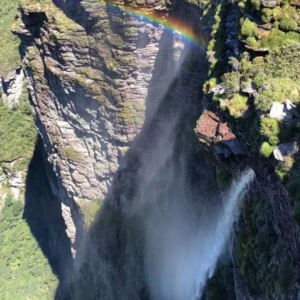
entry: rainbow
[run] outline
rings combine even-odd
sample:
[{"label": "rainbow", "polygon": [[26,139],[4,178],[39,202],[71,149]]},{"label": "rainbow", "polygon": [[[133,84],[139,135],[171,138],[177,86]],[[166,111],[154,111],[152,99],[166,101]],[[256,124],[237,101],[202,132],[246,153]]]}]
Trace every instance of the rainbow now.
[{"label": "rainbow", "polygon": [[161,13],[152,11],[150,12],[144,9],[136,7],[121,5],[117,5],[110,1],[105,1],[108,7],[113,10],[119,13],[126,13],[136,17],[143,21],[151,23],[156,26],[162,26],[166,29],[179,35],[185,40],[202,48],[207,46],[207,42],[199,32],[195,32],[194,28],[189,24],[184,23],[183,21],[179,20],[172,16],[167,16]]}]

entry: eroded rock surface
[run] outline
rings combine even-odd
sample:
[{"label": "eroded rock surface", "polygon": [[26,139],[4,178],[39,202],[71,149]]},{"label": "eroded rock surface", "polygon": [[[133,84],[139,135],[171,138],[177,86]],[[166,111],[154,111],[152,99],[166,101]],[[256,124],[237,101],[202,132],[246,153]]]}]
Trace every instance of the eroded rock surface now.
[{"label": "eroded rock surface", "polygon": [[236,137],[229,128],[226,123],[220,121],[220,118],[214,113],[208,110],[204,110],[199,120],[198,120],[196,129],[198,137],[210,146],[212,145],[215,149],[217,154],[223,155],[224,157],[228,157],[231,155],[245,155],[245,153],[241,146],[241,145]]}]

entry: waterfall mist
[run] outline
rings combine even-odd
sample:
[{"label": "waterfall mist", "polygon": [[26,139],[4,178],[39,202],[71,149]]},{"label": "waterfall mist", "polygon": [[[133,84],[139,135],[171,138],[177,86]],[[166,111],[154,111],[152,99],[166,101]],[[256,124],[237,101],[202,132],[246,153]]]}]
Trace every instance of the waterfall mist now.
[{"label": "waterfall mist", "polygon": [[196,194],[188,179],[187,157],[182,153],[178,155],[174,154],[176,145],[173,133],[175,129],[176,122],[169,120],[168,125],[161,129],[157,140],[149,154],[146,150],[143,162],[138,172],[141,178],[136,196],[132,206],[132,213],[140,215],[145,229],[145,247],[144,260],[146,281],[151,294],[151,299],[158,300],[169,300],[200,299],[207,279],[212,276],[219,258],[226,248],[234,221],[238,215],[238,205],[246,190],[247,185],[252,179],[255,173],[251,170],[245,171],[238,180],[234,181],[230,189],[224,195],[224,201],[215,205],[205,205],[209,200],[201,190],[215,188],[211,186],[204,186],[196,189],[200,193]]},{"label": "waterfall mist", "polygon": [[[78,255],[77,259],[79,267],[77,272],[71,276],[70,292],[72,300],[91,299],[116,300],[181,300],[200,299],[207,280],[213,273],[219,258],[225,249],[229,239],[233,223],[238,213],[238,202],[243,198],[247,185],[253,177],[253,171],[249,170],[241,174],[240,179],[233,182],[231,187],[222,197],[216,181],[216,177],[214,169],[197,150],[199,146],[193,130],[201,112],[202,86],[205,80],[207,72],[205,49],[195,49],[183,43],[174,53],[173,49],[174,37],[169,33],[163,33],[160,43],[160,49],[156,59],[157,63],[148,90],[146,105],[146,118],[143,128],[132,144],[121,162],[109,192],[84,245],[83,255]],[[175,59],[180,51],[180,59]]]},{"label": "waterfall mist", "polygon": [[[165,197],[162,201],[166,201],[160,206],[153,206],[145,222],[146,232],[145,263],[147,280],[154,300],[163,300],[200,299],[207,279],[212,276],[219,258],[225,249],[230,236],[233,222],[238,214],[238,203],[245,193],[247,184],[252,180],[254,174],[252,170],[247,170],[238,181],[234,183],[224,199],[224,205],[220,206],[218,211],[208,215],[204,212],[194,206],[188,204],[189,200],[187,195],[184,190],[173,193]],[[151,193],[155,196],[155,191]]]}]

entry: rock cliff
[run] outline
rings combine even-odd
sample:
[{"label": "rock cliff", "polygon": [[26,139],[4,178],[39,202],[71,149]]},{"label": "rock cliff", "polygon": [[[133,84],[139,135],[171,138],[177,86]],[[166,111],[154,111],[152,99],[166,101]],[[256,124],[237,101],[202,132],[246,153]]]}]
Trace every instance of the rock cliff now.
[{"label": "rock cliff", "polygon": [[[232,266],[220,265],[215,275],[208,283],[205,294],[207,299],[232,299],[264,299],[299,299],[300,269],[299,200],[298,147],[299,121],[297,107],[299,99],[299,72],[296,67],[299,60],[299,7],[291,1],[192,1],[141,0],[127,1],[21,0],[13,31],[20,39],[21,66],[16,73],[1,80],[3,99],[12,107],[20,100],[24,77],[34,111],[35,124],[41,138],[39,148],[43,154],[48,181],[47,186],[55,203],[53,210],[59,230],[65,231],[62,238],[53,230],[49,232],[51,256],[66,255],[68,268],[76,273],[74,281],[61,283],[57,293],[57,299],[95,299],[148,299],[148,292],[143,279],[142,255],[143,235],[139,220],[131,215],[137,187],[147,176],[142,162],[159,162],[161,158],[153,156],[151,145],[164,145],[158,137],[172,127],[172,161],[187,160],[188,180],[192,195],[203,193],[199,186],[215,186],[214,191],[208,191],[211,201],[202,205],[216,205],[232,180],[248,165],[256,172],[255,182],[242,207],[240,220],[234,225],[234,238],[231,245]],[[198,33],[209,43],[196,46],[186,41],[180,32],[168,31],[168,27],[149,21],[158,16],[162,20],[175,17]],[[13,172],[11,167],[3,170],[16,194],[24,184],[21,173]],[[272,118],[272,107],[285,107],[287,102],[293,111],[288,118]],[[92,223],[95,212],[102,203],[103,207],[87,235],[87,223]],[[118,291],[112,291],[108,283],[114,281],[119,287]],[[63,246],[52,242],[56,239],[63,239]],[[292,145],[293,151],[283,151],[287,145]],[[14,164],[18,157],[6,163]],[[47,215],[47,223],[54,220]],[[107,268],[105,276],[100,271]]]}]

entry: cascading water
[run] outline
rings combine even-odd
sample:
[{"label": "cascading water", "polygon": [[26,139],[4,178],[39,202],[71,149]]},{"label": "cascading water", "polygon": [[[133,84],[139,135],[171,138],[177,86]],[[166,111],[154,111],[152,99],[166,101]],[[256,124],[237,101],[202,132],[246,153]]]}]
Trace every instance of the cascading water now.
[{"label": "cascading water", "polygon": [[240,179],[233,182],[232,186],[222,199],[216,181],[213,169],[196,150],[193,128],[201,110],[201,89],[207,73],[205,54],[205,49],[196,49],[182,43],[180,49],[180,59],[175,59],[178,55],[173,48],[173,42],[180,43],[171,33],[163,33],[160,43],[160,49],[156,59],[158,63],[154,70],[146,103],[146,120],[142,130],[131,146],[123,160],[112,184],[111,190],[91,230],[84,255],[77,257],[81,269],[71,278],[71,299],[136,300],[181,300],[200,299],[207,280],[213,273],[219,258],[225,249],[230,236],[232,225],[238,214],[238,205],[246,190],[247,185],[253,177],[253,171],[249,170],[241,174]]},{"label": "cascading water", "polygon": [[241,174],[240,179],[233,182],[231,187],[224,197],[224,203],[208,208],[200,204],[207,201],[201,193],[195,198],[187,180],[187,170],[185,159],[174,156],[174,146],[172,122],[168,122],[170,126],[161,131],[156,146],[155,155],[146,156],[145,164],[141,168],[141,175],[144,179],[140,184],[134,207],[143,207],[142,217],[145,228],[145,254],[144,258],[146,278],[153,300],[169,300],[200,299],[207,279],[212,276],[219,258],[224,251],[230,236],[232,225],[238,214],[238,205],[244,194],[249,183],[255,174],[252,170],[248,170]]}]

